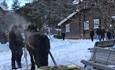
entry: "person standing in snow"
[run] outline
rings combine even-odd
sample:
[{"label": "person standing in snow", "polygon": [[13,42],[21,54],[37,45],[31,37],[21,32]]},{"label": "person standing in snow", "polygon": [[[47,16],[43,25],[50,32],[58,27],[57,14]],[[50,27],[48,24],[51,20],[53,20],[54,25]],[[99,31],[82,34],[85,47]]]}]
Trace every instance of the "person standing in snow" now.
[{"label": "person standing in snow", "polygon": [[100,42],[101,41],[102,33],[101,26],[99,26],[96,30],[97,40],[98,38]]},{"label": "person standing in snow", "polygon": [[[12,70],[15,69],[17,69],[16,64],[17,63],[18,68],[22,68],[21,63],[21,59],[23,52],[22,47],[23,49],[23,39],[21,34],[19,30],[18,31],[18,26],[14,25],[13,24],[13,28],[12,26],[10,33],[9,31],[9,47],[11,51],[12,55],[11,60]],[[16,62],[16,63],[15,64],[15,62]]]},{"label": "person standing in snow", "polygon": [[107,30],[107,40],[110,40],[112,38],[112,34],[111,34],[110,30]]},{"label": "person standing in snow", "polygon": [[90,31],[90,37],[92,42],[93,42],[94,36],[94,30],[92,28]]},{"label": "person standing in snow", "polygon": [[65,40],[65,33],[64,29],[62,29],[61,34],[63,40]]},{"label": "person standing in snow", "polygon": [[101,31],[101,38],[104,42],[105,34],[106,32],[104,28],[102,28]]}]

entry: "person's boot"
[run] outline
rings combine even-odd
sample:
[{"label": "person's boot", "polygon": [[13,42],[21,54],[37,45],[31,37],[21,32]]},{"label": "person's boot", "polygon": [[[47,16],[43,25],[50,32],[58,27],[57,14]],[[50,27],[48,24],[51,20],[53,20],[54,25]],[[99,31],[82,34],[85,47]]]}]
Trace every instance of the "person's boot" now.
[{"label": "person's boot", "polygon": [[16,70],[17,68],[16,67],[12,67],[12,70]]},{"label": "person's boot", "polygon": [[19,63],[18,66],[18,68],[22,68],[21,63]]},{"label": "person's boot", "polygon": [[13,64],[12,62],[12,70],[13,70],[17,69],[14,62]]},{"label": "person's boot", "polygon": [[22,68],[22,66],[20,65],[18,65],[18,68]]}]

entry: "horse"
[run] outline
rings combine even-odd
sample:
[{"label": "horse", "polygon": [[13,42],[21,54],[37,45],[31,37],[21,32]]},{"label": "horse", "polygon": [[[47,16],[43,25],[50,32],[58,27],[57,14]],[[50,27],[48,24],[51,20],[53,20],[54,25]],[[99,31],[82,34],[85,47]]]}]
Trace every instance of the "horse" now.
[{"label": "horse", "polygon": [[47,35],[39,33],[40,32],[30,32],[27,37],[27,40],[26,45],[27,49],[29,52],[31,60],[31,70],[35,70],[35,64],[39,69],[39,67],[44,66],[48,66],[48,55],[50,48],[50,42],[48,37],[47,36]]}]

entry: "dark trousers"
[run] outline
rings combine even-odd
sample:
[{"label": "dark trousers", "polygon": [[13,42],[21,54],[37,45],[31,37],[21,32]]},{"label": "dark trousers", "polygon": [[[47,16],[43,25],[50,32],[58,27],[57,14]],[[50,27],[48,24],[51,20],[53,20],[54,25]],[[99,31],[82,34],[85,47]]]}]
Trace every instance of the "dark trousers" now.
[{"label": "dark trousers", "polygon": [[94,39],[92,34],[91,36],[90,34],[91,39],[92,43]]},{"label": "dark trousers", "polygon": [[23,53],[22,49],[18,50],[11,50],[12,55],[11,59],[12,69],[16,68],[16,64],[17,62],[18,68],[21,68],[21,61],[22,53]]},{"label": "dark trousers", "polygon": [[97,38],[100,42],[101,40],[101,35],[97,35]]},{"label": "dark trousers", "polygon": [[62,33],[62,39],[65,40],[65,33]]},{"label": "dark trousers", "polygon": [[112,39],[111,38],[111,36],[109,35],[107,35],[108,40]]},{"label": "dark trousers", "polygon": [[103,35],[101,35],[101,39],[104,41],[105,36]]}]

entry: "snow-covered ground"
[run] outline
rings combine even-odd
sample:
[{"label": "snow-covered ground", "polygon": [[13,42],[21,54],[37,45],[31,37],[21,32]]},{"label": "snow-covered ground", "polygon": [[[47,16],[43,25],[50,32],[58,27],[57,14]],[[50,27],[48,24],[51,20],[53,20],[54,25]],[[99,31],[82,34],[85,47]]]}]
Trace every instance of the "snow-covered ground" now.
[{"label": "snow-covered ground", "polygon": [[[83,59],[87,60],[89,59],[91,55],[89,51],[88,52],[88,48],[94,47],[94,43],[97,41],[95,39],[94,42],[90,42],[92,41],[88,39],[74,40],[67,39],[63,41],[64,40],[51,38],[50,40],[51,44],[51,51],[58,65],[65,65],[76,64],[80,66],[83,66],[83,64],[79,62]],[[0,70],[10,70],[11,68],[11,53],[8,47],[8,43],[6,44],[0,44]],[[22,68],[23,66],[22,70],[26,70],[24,55],[22,58]],[[52,66],[54,65],[49,55],[49,65]],[[30,59],[28,54],[28,65],[30,65],[30,61],[29,61]]]}]

